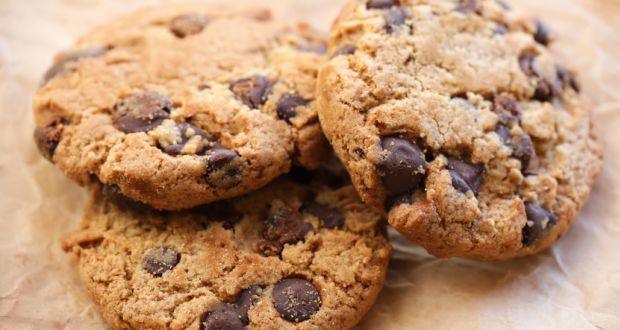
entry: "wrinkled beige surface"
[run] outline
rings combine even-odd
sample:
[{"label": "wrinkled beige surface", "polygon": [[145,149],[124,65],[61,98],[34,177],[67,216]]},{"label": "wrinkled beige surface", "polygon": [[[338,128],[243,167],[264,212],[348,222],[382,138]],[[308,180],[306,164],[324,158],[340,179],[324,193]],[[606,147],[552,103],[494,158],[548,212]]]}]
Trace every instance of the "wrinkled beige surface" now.
[{"label": "wrinkled beige surface", "polygon": [[[520,329],[620,329],[620,18],[620,2],[616,0],[518,0],[519,4],[544,19],[562,36],[553,48],[563,61],[579,69],[584,92],[593,101],[596,122],[606,143],[605,168],[577,224],[552,250],[540,256],[500,263],[486,263],[458,260],[435,260],[418,248],[398,239],[389,272],[387,285],[373,310],[359,327],[363,329],[483,329],[497,328]],[[59,242],[61,235],[77,225],[86,200],[86,193],[39,156],[31,139],[33,124],[30,107],[30,101],[41,75],[50,63],[54,52],[70,45],[80,34],[114,16],[145,4],[158,3],[153,0],[112,0],[0,0],[0,194],[0,329],[107,329],[78,281],[71,258],[62,253]],[[266,0],[260,2],[273,8],[277,17],[293,21],[306,17],[325,31],[343,0]],[[226,3],[226,0],[210,0],[214,3]]]}]

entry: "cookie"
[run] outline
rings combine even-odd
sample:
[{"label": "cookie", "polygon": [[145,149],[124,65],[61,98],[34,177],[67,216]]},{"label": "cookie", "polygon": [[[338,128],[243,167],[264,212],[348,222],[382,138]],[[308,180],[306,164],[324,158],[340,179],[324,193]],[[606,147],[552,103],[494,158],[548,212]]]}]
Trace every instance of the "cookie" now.
[{"label": "cookie", "polygon": [[109,23],[85,36],[71,49],[58,56],[52,68],[46,73],[43,85],[34,98],[34,113],[37,126],[35,139],[41,153],[72,179],[83,185],[99,181],[108,185],[116,185],[129,198],[166,210],[178,210],[233,197],[255,190],[288,171],[292,163],[313,170],[330,154],[329,145],[322,134],[315,109],[314,94],[318,70],[325,57],[325,40],[307,25],[289,27],[271,19],[269,11],[258,9],[229,9],[190,5],[174,5],[143,10]]},{"label": "cookie", "polygon": [[261,190],[239,198],[180,212],[155,211],[149,207],[125,199],[109,186],[94,191],[80,229],[66,237],[63,243],[64,249],[75,253],[81,279],[107,321],[116,329],[267,329],[345,329],[353,327],[371,307],[383,285],[391,248],[385,237],[385,223],[382,214],[363,204],[350,184],[336,188],[315,184],[324,176],[311,173],[314,179],[310,186],[294,183],[302,178],[297,174],[277,180]]},{"label": "cookie", "polygon": [[360,0],[349,2],[336,21],[329,38],[329,63],[320,71],[317,96],[320,121],[328,138],[349,172],[363,201],[389,212],[389,222],[399,231],[437,256],[498,260],[537,253],[549,247],[567,230],[588,198],[594,179],[601,169],[602,151],[592,125],[590,112],[573,73],[556,62],[548,47],[556,36],[541,21],[532,21],[503,2],[490,0],[468,1],[441,0],[426,2],[406,0]]}]

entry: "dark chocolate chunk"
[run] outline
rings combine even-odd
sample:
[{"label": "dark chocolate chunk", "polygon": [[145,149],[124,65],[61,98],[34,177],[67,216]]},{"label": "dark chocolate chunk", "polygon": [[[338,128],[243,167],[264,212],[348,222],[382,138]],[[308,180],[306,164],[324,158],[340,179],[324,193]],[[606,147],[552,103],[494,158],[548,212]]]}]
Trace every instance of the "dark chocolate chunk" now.
[{"label": "dark chocolate chunk", "polygon": [[313,201],[305,204],[302,208],[302,212],[315,216],[321,220],[323,227],[330,228],[330,229],[337,228],[342,228],[345,223],[345,214],[343,210],[338,208],[332,208],[322,204]]},{"label": "dark chocolate chunk", "polygon": [[149,91],[130,96],[117,103],[114,107],[115,113],[113,117],[114,126],[121,131],[127,133],[147,132],[161,124],[168,117],[172,107],[170,100],[163,95],[153,91]]},{"label": "dark chocolate chunk", "polygon": [[58,75],[66,71],[68,66],[73,63],[77,62],[82,59],[89,58],[93,58],[101,56],[107,52],[109,48],[105,47],[99,47],[93,48],[67,52],[61,55],[54,64],[44,75],[42,85],[44,85],[52,79]]},{"label": "dark chocolate chunk", "polygon": [[290,322],[298,323],[309,319],[321,308],[321,298],[317,289],[309,282],[303,279],[297,278],[288,278],[281,281],[274,286],[272,294],[273,303],[275,308],[279,313],[282,318]]},{"label": "dark chocolate chunk", "polygon": [[525,205],[525,209],[527,217],[527,223],[522,232],[522,243],[527,246],[533,244],[550,230],[550,228],[557,224],[558,220],[556,216],[548,210],[534,203],[526,202]]},{"label": "dark chocolate chunk", "polygon": [[247,78],[241,79],[230,84],[230,89],[235,95],[238,98],[245,104],[252,109],[257,109],[265,103],[271,92],[271,83],[267,77],[261,76],[255,76]]},{"label": "dark chocolate chunk", "polygon": [[188,36],[200,33],[209,22],[209,19],[205,15],[191,14],[176,17],[170,24],[170,29],[173,34],[179,38],[184,38]]},{"label": "dark chocolate chunk", "polygon": [[385,14],[386,27],[387,33],[391,33],[395,31],[405,24],[407,19],[410,17],[406,9],[401,7],[397,7],[390,10]]},{"label": "dark chocolate chunk", "polygon": [[504,144],[510,144],[512,139],[512,135],[510,131],[511,130],[504,126],[500,126],[496,131],[496,135],[497,133],[500,137],[500,138]]},{"label": "dark chocolate chunk", "polygon": [[200,330],[244,330],[244,325],[238,315],[237,311],[234,307],[224,303],[221,303],[202,316],[200,322]]},{"label": "dark chocolate chunk", "polygon": [[299,213],[287,206],[284,206],[273,209],[264,224],[262,235],[265,241],[261,242],[259,248],[265,255],[272,256],[278,255],[286,244],[293,244],[304,239],[305,237],[313,228],[311,224],[304,222]]},{"label": "dark chocolate chunk", "polygon": [[521,114],[521,110],[519,105],[516,99],[513,95],[507,93],[503,93],[495,96],[493,103],[493,111],[498,114],[498,119],[501,124],[507,126],[511,126],[519,121]]},{"label": "dark chocolate chunk", "polygon": [[290,119],[297,115],[296,109],[299,107],[308,105],[309,101],[303,97],[298,94],[288,94],[281,97],[277,105],[277,112],[278,118],[286,121],[290,123]]},{"label": "dark chocolate chunk", "polygon": [[528,134],[525,133],[520,135],[513,138],[512,143],[514,150],[514,156],[520,160],[522,164],[522,169],[526,171],[530,164],[532,159],[535,155],[535,150],[533,142]]},{"label": "dark chocolate chunk", "polygon": [[456,158],[448,158],[448,167],[454,188],[464,194],[471,190],[476,195],[477,195],[483,179],[484,165],[482,164],[470,164]]},{"label": "dark chocolate chunk", "polygon": [[397,5],[397,3],[393,0],[368,0],[367,4],[367,8],[370,9],[387,9]]},{"label": "dark chocolate chunk", "polygon": [[241,320],[244,325],[247,325],[249,322],[248,313],[252,306],[259,302],[263,289],[261,286],[255,285],[242,291],[237,299],[238,312]]},{"label": "dark chocolate chunk", "polygon": [[423,183],[428,165],[425,159],[425,156],[418,146],[407,140],[397,137],[386,137],[380,142],[384,151],[384,156],[377,165],[379,176],[381,176],[384,187],[390,196],[395,196],[418,189]]},{"label": "dark chocolate chunk", "polygon": [[539,43],[543,45],[548,46],[553,40],[554,36],[550,29],[541,21],[537,20],[539,21],[536,21],[536,32],[534,36],[534,39]]},{"label": "dark chocolate chunk", "polygon": [[401,205],[409,205],[413,204],[413,198],[411,194],[406,194],[392,197],[388,197],[385,202],[385,209],[389,211],[390,210]]},{"label": "dark chocolate chunk", "polygon": [[179,263],[180,259],[180,254],[171,248],[163,246],[165,247],[158,247],[152,248],[145,253],[144,258],[144,269],[151,274],[157,277],[161,276],[166,272],[171,270]]},{"label": "dark chocolate chunk", "polygon": [[571,88],[577,92],[580,92],[580,88],[573,74],[569,70],[562,66],[558,65],[557,68],[557,72],[558,80],[563,88],[565,89],[567,88]]},{"label": "dark chocolate chunk", "polygon": [[37,127],[34,132],[34,138],[38,149],[41,155],[51,162],[53,162],[53,157],[56,149],[61,139],[64,129],[64,125],[67,123],[61,118],[55,118],[46,125],[42,127]]},{"label": "dark chocolate chunk", "polygon": [[169,155],[176,156],[180,155],[182,150],[189,141],[196,136],[198,136],[201,138],[197,149],[196,150],[196,154],[199,155],[203,154],[211,145],[210,139],[206,132],[195,126],[191,124],[187,123],[182,123],[177,125],[181,134],[181,141],[175,144],[162,147],[162,150]]},{"label": "dark chocolate chunk", "polygon": [[332,54],[332,58],[334,58],[343,55],[350,55],[354,54],[357,50],[357,47],[353,45],[346,45],[338,49]]},{"label": "dark chocolate chunk", "polygon": [[480,7],[479,0],[460,0],[459,2],[459,6],[457,7],[457,11],[463,13],[467,14],[472,13],[479,13]]},{"label": "dark chocolate chunk", "polygon": [[537,55],[532,51],[527,51],[523,53],[522,53],[519,58],[519,64],[523,72],[528,76],[537,76],[537,74],[535,70],[534,69],[534,59],[535,59]]},{"label": "dark chocolate chunk", "polygon": [[224,148],[220,146],[215,146],[210,152],[206,161],[206,178],[208,183],[215,187],[225,189],[229,189],[235,186],[241,181],[242,177],[244,162],[235,151]]},{"label": "dark chocolate chunk", "polygon": [[554,90],[552,84],[550,83],[545,79],[540,79],[538,82],[535,90],[534,99],[543,102],[548,102],[552,100],[554,96]]}]

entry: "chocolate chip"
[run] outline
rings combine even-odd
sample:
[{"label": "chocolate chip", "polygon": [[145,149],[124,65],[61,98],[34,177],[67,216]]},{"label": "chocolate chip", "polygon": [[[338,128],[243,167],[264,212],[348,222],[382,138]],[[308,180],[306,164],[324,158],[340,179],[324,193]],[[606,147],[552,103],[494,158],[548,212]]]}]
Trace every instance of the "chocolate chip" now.
[{"label": "chocolate chip", "polygon": [[407,10],[401,7],[397,7],[392,9],[386,13],[385,17],[386,25],[386,29],[388,33],[392,33],[400,27],[404,25],[409,17]]},{"label": "chocolate chip", "polygon": [[64,53],[60,57],[52,67],[45,72],[43,80],[42,85],[44,85],[52,79],[58,75],[66,71],[68,65],[77,62],[81,59],[89,58],[93,58],[101,56],[107,52],[109,48],[105,47],[96,47],[98,48],[93,48],[74,51]]},{"label": "chocolate chip", "polygon": [[496,1],[501,8],[505,11],[509,11],[511,10],[511,6],[506,2],[502,0],[496,0]]},{"label": "chocolate chip", "polygon": [[515,157],[521,161],[523,170],[526,170],[529,166],[533,157],[535,156],[535,151],[533,142],[528,134],[525,133],[520,135],[513,138],[512,143],[514,149],[514,153]]},{"label": "chocolate chip", "polygon": [[500,126],[496,131],[496,132],[502,141],[503,143],[508,144],[511,142],[512,136],[509,129],[508,128],[504,126]]},{"label": "chocolate chip", "polygon": [[357,47],[352,45],[346,45],[338,49],[333,53],[331,58],[334,58],[343,55],[350,55],[354,54],[357,50]]},{"label": "chocolate chip", "polygon": [[527,223],[522,232],[522,243],[527,246],[534,244],[537,240],[546,234],[558,221],[555,215],[546,209],[534,203],[526,202],[525,205],[525,209],[527,217]]},{"label": "chocolate chip", "polygon": [[580,88],[573,74],[569,70],[562,66],[558,65],[557,68],[557,74],[558,80],[564,89],[569,88],[571,88],[577,92],[580,92]]},{"label": "chocolate chip", "polygon": [[265,240],[258,247],[265,255],[272,256],[278,255],[282,250],[285,244],[293,244],[304,239],[305,237],[313,228],[311,224],[304,222],[300,215],[288,206],[281,206],[273,209],[264,224],[262,235]]},{"label": "chocolate chip", "polygon": [[35,142],[40,153],[44,157],[51,162],[53,162],[53,157],[56,149],[61,139],[64,129],[64,125],[67,123],[61,118],[55,118],[46,125],[42,127],[37,127],[34,132],[34,136]]},{"label": "chocolate chip", "polygon": [[507,93],[503,93],[495,96],[493,103],[493,111],[498,114],[498,119],[501,124],[507,126],[511,126],[514,124],[518,123],[521,114],[521,110],[519,105],[516,99],[513,95]]},{"label": "chocolate chip", "polygon": [[405,194],[403,195],[386,198],[385,207],[386,210],[390,210],[401,205],[409,205],[413,204],[413,198],[411,194]]},{"label": "chocolate chip", "polygon": [[321,220],[323,227],[330,228],[330,229],[337,228],[343,228],[345,221],[345,214],[343,210],[338,208],[332,208],[322,204],[313,201],[304,204],[302,208],[302,212],[315,216]]},{"label": "chocolate chip", "polygon": [[179,143],[162,147],[162,150],[166,153],[172,156],[176,156],[180,155],[182,151],[185,146],[190,140],[196,136],[198,136],[201,138],[196,150],[195,149],[195,154],[199,155],[203,154],[204,151],[211,146],[210,138],[206,132],[195,126],[191,124],[187,123],[182,123],[177,125],[180,132],[181,140]]},{"label": "chocolate chip", "polygon": [[235,187],[241,180],[241,174],[243,170],[243,161],[236,152],[217,145],[210,153],[206,161],[207,172],[206,173],[207,182],[216,188],[228,189]]},{"label": "chocolate chip", "polygon": [[296,109],[299,107],[306,106],[310,102],[298,94],[288,94],[281,97],[277,105],[277,112],[278,118],[286,121],[290,123],[290,119],[297,115]]},{"label": "chocolate chip", "polygon": [[180,259],[180,254],[174,250],[168,247],[156,247],[149,250],[145,253],[144,258],[144,269],[148,272],[157,277],[161,277],[164,273],[171,270],[179,263]]},{"label": "chocolate chip", "polygon": [[261,76],[255,76],[247,78],[241,79],[230,84],[230,89],[235,95],[238,98],[245,104],[252,109],[257,109],[265,103],[271,91],[271,83],[267,77]]},{"label": "chocolate chip", "polygon": [[381,177],[384,186],[389,196],[395,196],[415,190],[422,185],[425,177],[426,170],[428,166],[423,153],[418,146],[404,139],[397,137],[386,137],[380,142],[384,151],[384,155],[377,165],[377,168]]},{"label": "chocolate chip", "polygon": [[495,34],[499,35],[503,35],[509,32],[509,28],[506,25],[502,24],[497,24]]},{"label": "chocolate chip", "polygon": [[548,46],[553,40],[554,36],[550,29],[541,21],[536,21],[536,32],[534,36],[534,39],[539,43],[543,45]]},{"label": "chocolate chip", "polygon": [[452,180],[453,187],[457,190],[464,194],[471,190],[476,195],[477,195],[482,182],[484,168],[484,164],[470,164],[458,159],[452,157],[448,159],[448,167]]},{"label": "chocolate chip", "polygon": [[172,20],[170,24],[170,29],[173,34],[179,38],[184,38],[188,36],[200,33],[209,22],[209,18],[204,15],[191,14],[189,15],[185,15],[179,16]]},{"label": "chocolate chip", "polygon": [[395,1],[396,0],[368,0],[367,5],[367,9],[387,9],[397,5]]},{"label": "chocolate chip", "polygon": [[168,117],[172,107],[170,100],[165,96],[153,91],[149,91],[130,96],[117,103],[114,107],[115,113],[113,117],[114,126],[121,131],[127,133],[147,132],[161,124]]},{"label": "chocolate chip", "polygon": [[200,328],[202,330],[243,330],[244,326],[234,307],[224,303],[221,303],[210,311],[206,313],[201,317]]},{"label": "chocolate chip", "polygon": [[309,319],[321,308],[321,298],[317,289],[309,282],[303,279],[297,278],[288,278],[281,281],[274,286],[272,294],[273,303],[275,308],[279,313],[282,318],[290,322],[298,323]]},{"label": "chocolate chip", "polygon": [[239,295],[237,301],[238,311],[241,320],[244,325],[247,325],[249,322],[248,313],[252,306],[259,302],[263,289],[261,286],[256,285],[242,291]]},{"label": "chocolate chip", "polygon": [[525,51],[527,52],[522,53],[519,58],[519,63],[522,70],[527,76],[535,76],[537,75],[534,69],[533,63],[536,56],[537,55],[530,51]]},{"label": "chocolate chip", "polygon": [[550,83],[545,79],[540,79],[537,84],[534,95],[534,99],[539,101],[542,102],[548,102],[552,100],[554,96],[554,90],[552,84]]},{"label": "chocolate chip", "polygon": [[235,224],[239,222],[242,218],[243,214],[237,211],[233,205],[227,200],[221,201],[212,203],[195,208],[194,210],[196,214],[202,215],[205,217],[199,217],[199,219],[204,220],[204,224],[208,224],[214,221],[222,222],[224,228],[228,229],[232,229]]},{"label": "chocolate chip", "polygon": [[477,0],[459,0],[459,5],[456,10],[459,12],[468,14],[469,13],[478,13],[480,9],[479,1]]}]

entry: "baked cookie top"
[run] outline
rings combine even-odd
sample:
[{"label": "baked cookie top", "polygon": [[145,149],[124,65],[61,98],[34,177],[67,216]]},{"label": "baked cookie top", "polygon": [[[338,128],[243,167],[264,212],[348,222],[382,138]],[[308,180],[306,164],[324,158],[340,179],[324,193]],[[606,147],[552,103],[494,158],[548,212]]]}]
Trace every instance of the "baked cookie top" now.
[{"label": "baked cookie top", "polygon": [[109,186],[94,191],[80,229],[64,238],[63,247],[77,255],[79,272],[85,285],[107,321],[116,329],[243,329],[245,325],[250,329],[345,329],[353,327],[371,307],[383,285],[391,248],[385,237],[385,224],[383,215],[362,203],[351,185],[330,188],[325,182],[340,186],[339,180],[329,180],[325,177],[304,175],[300,182],[312,178],[313,184],[298,184],[286,178],[279,179],[260,190],[243,197],[181,212],[158,212],[146,206],[125,199]]},{"label": "baked cookie top", "polygon": [[34,113],[37,126],[35,137],[40,151],[71,178],[84,185],[97,181],[118,186],[126,196],[161,209],[176,210],[236,196],[255,190],[287,171],[293,162],[314,170],[328,154],[329,145],[322,135],[315,108],[314,95],[318,68],[324,60],[325,41],[304,23],[290,28],[271,19],[269,11],[258,9],[231,9],[193,5],[183,6],[176,5],[146,9],[111,22],[88,34],[69,50],[57,56],[55,63],[45,76],[43,85],[34,98]]},{"label": "baked cookie top", "polygon": [[357,0],[349,2],[334,24],[329,40],[330,62],[320,71],[318,88],[319,116],[325,133],[348,170],[363,201],[389,211],[389,222],[402,233],[440,257],[460,256],[483,259],[502,259],[535,253],[549,246],[566,231],[587,199],[594,179],[601,169],[601,148],[593,131],[589,110],[581,98],[579,87],[572,72],[557,63],[548,48],[555,35],[541,21],[533,21],[501,1],[488,0],[472,1]]}]

